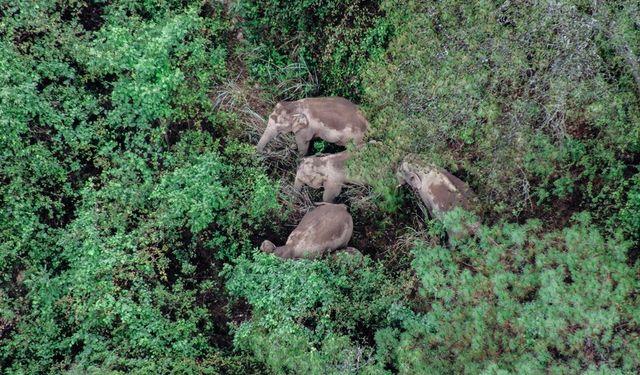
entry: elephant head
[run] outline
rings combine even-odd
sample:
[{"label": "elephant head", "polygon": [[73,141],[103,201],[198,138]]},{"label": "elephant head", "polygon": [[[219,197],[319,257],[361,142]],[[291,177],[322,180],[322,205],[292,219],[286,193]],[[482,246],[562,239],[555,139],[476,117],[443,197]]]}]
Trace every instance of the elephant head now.
[{"label": "elephant head", "polygon": [[324,140],[338,145],[345,146],[352,141],[360,148],[363,144],[363,140],[368,129],[368,123],[356,105],[346,99],[338,97],[325,97],[321,98],[308,98],[290,102],[279,102],[269,118],[266,129],[258,143],[257,148],[258,152],[262,152],[267,144],[280,133],[294,132],[299,155],[305,155],[313,138],[318,137]]},{"label": "elephant head", "polygon": [[348,151],[343,151],[335,154],[323,156],[312,156],[303,158],[297,169],[294,185],[295,190],[298,191],[305,185],[315,189],[324,188],[323,201],[331,203],[340,193],[344,185],[348,183],[359,183],[356,181],[348,178],[346,174],[346,162],[350,155]]},{"label": "elephant head", "polygon": [[396,178],[398,182],[398,187],[407,184],[415,191],[419,190],[421,186],[421,180],[417,173],[418,171],[416,167],[405,159],[401,163],[398,168],[396,172]]},{"label": "elephant head", "polygon": [[261,245],[260,247],[260,251],[261,250],[268,253],[272,253],[276,248],[276,247],[272,242],[268,240],[264,240]]},{"label": "elephant head", "polygon": [[295,132],[306,126],[307,122],[305,116],[297,112],[297,107],[296,102],[279,102],[269,117],[266,129],[265,130],[257,145],[257,152],[263,152],[266,145],[277,136],[284,133]]}]

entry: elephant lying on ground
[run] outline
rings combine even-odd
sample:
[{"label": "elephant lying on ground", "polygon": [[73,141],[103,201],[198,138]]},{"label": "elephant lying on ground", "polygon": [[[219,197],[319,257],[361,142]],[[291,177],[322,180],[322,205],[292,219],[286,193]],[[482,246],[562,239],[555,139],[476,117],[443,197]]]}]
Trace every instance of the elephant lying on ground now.
[{"label": "elephant lying on ground", "polygon": [[[264,240],[259,249],[269,253],[274,253],[281,258],[305,258],[312,259],[320,257],[326,253],[345,248],[351,238],[353,231],[353,221],[345,205],[324,203],[306,214],[288,238],[285,245],[276,247],[272,242]],[[345,249],[353,251],[352,247]]]},{"label": "elephant lying on ground", "polygon": [[324,188],[323,197],[323,202],[333,202],[336,197],[340,194],[343,186],[348,183],[360,183],[357,181],[346,177],[346,162],[350,155],[348,151],[344,151],[332,155],[322,156],[312,156],[304,158],[298,167],[295,179],[294,187],[298,192],[305,184],[315,189]]},{"label": "elephant lying on ground", "polygon": [[[405,159],[400,165],[397,172],[397,178],[401,184],[406,183],[412,187],[424,203],[432,217],[441,221],[445,214],[458,207],[460,207],[468,211],[472,210],[475,206],[476,197],[474,193],[468,185],[447,171],[441,168],[432,165],[428,165],[419,167]],[[463,232],[452,233],[448,233],[450,237],[459,238],[470,234],[476,231],[480,223],[474,223]]]},{"label": "elephant lying on ground", "polygon": [[279,134],[290,132],[294,133],[299,155],[303,156],[307,154],[310,142],[315,136],[338,145],[345,146],[351,141],[361,146],[369,125],[356,105],[346,99],[339,97],[320,97],[318,98],[309,98],[296,101],[283,101],[278,103],[269,117],[267,126],[257,146],[257,151],[262,152],[268,143]]}]

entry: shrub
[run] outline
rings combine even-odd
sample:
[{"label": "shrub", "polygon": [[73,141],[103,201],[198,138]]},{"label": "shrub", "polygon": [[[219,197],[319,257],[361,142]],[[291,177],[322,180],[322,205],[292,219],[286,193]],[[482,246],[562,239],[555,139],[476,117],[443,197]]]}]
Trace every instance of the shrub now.
[{"label": "shrub", "polygon": [[[622,207],[625,188],[623,170],[636,168],[633,161],[640,150],[639,104],[635,79],[637,67],[625,62],[627,47],[637,44],[638,34],[632,25],[635,6],[627,2],[593,5],[578,1],[558,3],[487,2],[480,5],[454,0],[441,2],[424,1],[384,2],[382,8],[395,31],[384,60],[372,60],[363,73],[364,100],[372,123],[371,137],[382,142],[363,154],[360,169],[380,177],[408,153],[416,153],[454,172],[466,175],[469,182],[497,215],[530,215],[539,207],[554,201],[573,207],[580,200],[601,217],[608,217]],[[565,209],[547,213],[567,215]]]},{"label": "shrub", "polygon": [[229,279],[226,286],[232,295],[244,298],[252,307],[251,320],[244,322],[236,329],[234,343],[237,348],[249,352],[276,373],[300,372],[321,374],[331,373],[340,374],[371,370],[375,363],[372,358],[371,336],[384,322],[388,306],[403,299],[402,294],[402,284],[386,275],[380,264],[373,263],[369,259],[343,254],[334,260],[314,261],[286,261],[264,253],[254,253],[253,259],[239,258],[234,266],[225,267],[225,273]]},{"label": "shrub", "polygon": [[[281,83],[280,90],[275,94],[290,98],[321,93],[356,98],[361,94],[359,75],[367,61],[378,58],[383,55],[386,42],[391,32],[390,26],[379,9],[377,1],[358,1],[352,2],[330,1],[306,1],[242,0],[236,6],[238,15],[243,20],[242,26],[250,51],[247,55],[250,71],[253,76],[264,83]],[[317,81],[319,88],[304,82],[314,83]],[[302,84],[302,89],[294,83]]]},{"label": "shrub", "polygon": [[[450,248],[415,241],[411,271],[394,277],[382,271],[378,262],[346,256],[314,262],[283,260],[268,254],[254,253],[253,259],[241,258],[224,270],[228,280],[226,286],[232,295],[243,298],[252,308],[251,317],[236,328],[234,341],[236,348],[248,353],[276,373],[296,371],[308,373],[385,373],[388,369],[402,374],[479,373],[634,373],[640,369],[640,325],[636,291],[639,285],[634,276],[639,265],[628,266],[625,255],[630,245],[618,236],[607,238],[591,222],[590,214],[576,215],[574,225],[560,231],[545,231],[539,221],[481,227],[477,237],[453,242]],[[444,226],[452,229],[466,216],[457,211],[448,214]]]},{"label": "shrub", "polygon": [[640,174],[636,174],[631,180],[631,185],[628,189],[626,203],[618,215],[611,218],[609,224],[612,226],[617,227],[621,225],[621,229],[625,232],[630,239],[634,240],[637,247],[640,243]]},{"label": "shrub", "polygon": [[[318,373],[640,373],[637,240],[639,231],[638,112],[637,24],[637,6],[632,2],[594,3],[571,1],[562,3],[490,2],[472,5],[456,0],[434,2],[240,1],[230,14],[215,1],[99,2],[42,0],[2,2],[0,29],[0,367],[3,373],[203,373],[207,374]],[[240,57],[268,92],[282,98],[324,93],[364,99],[377,143],[368,145],[348,167],[369,180],[380,198],[347,199],[357,228],[352,242],[378,260],[344,254],[317,261],[287,261],[254,250],[257,239],[282,224],[278,184],[271,181],[254,148],[233,138],[246,132],[243,120],[256,113],[235,113],[223,96],[236,94],[253,107],[255,89],[227,83]],[[396,190],[392,166],[409,152],[448,168],[467,179],[493,211],[504,218],[530,216],[564,220],[570,212],[589,209],[564,230],[562,221],[501,224],[482,227],[477,236],[438,246],[438,240],[467,216],[458,210],[442,221],[418,222],[415,205]],[[239,16],[247,42],[238,48],[230,26]],[[316,150],[332,151],[328,142],[317,142]],[[211,100],[223,81],[228,91]],[[427,229],[416,234],[408,225]]]},{"label": "shrub", "polygon": [[588,214],[578,216],[578,223],[564,230],[544,234],[540,222],[531,221],[523,225],[507,224],[482,229],[477,240],[469,240],[450,249],[418,243],[414,250],[415,259],[412,265],[421,284],[420,293],[429,310],[421,314],[400,308],[389,311],[389,327],[377,332],[378,358],[399,369],[399,373],[574,373],[597,370],[606,373],[635,373],[639,368],[640,335],[636,292],[638,285],[634,275],[639,269],[626,265],[626,251],[629,245],[616,238],[606,238],[591,224]]},{"label": "shrub", "polygon": [[37,4],[3,4],[0,10],[5,16],[0,27],[0,126],[0,205],[0,367],[4,373],[204,373],[260,371],[251,360],[228,354],[226,299],[218,274],[221,262],[249,250],[250,236],[276,207],[277,185],[271,183],[253,155],[253,147],[222,138],[232,125],[230,117],[216,110],[208,96],[212,87],[226,75],[226,23],[219,17],[221,8],[169,2],[155,5],[119,3],[101,4],[41,2]]}]

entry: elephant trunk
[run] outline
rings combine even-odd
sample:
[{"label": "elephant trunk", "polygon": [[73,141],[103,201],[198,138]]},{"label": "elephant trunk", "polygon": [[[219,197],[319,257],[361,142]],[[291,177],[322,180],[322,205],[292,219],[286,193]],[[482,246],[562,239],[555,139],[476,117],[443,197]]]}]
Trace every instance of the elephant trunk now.
[{"label": "elephant trunk", "polygon": [[271,126],[267,126],[267,127],[259,141],[257,145],[257,151],[259,152],[263,152],[266,145],[274,138],[278,135],[278,131],[272,127]]},{"label": "elephant trunk", "polygon": [[301,177],[301,173],[302,174],[300,170],[297,171],[294,183],[294,191],[298,192],[299,193],[304,185],[304,183]]},{"label": "elephant trunk", "polygon": [[287,259],[296,257],[290,245],[285,245],[277,247],[269,240],[264,240],[261,245],[260,248],[263,252],[275,254],[276,256]]},{"label": "elephant trunk", "polygon": [[401,187],[402,186],[406,183],[406,180],[403,172],[399,170],[398,170],[395,175],[397,184],[396,187],[397,188]]}]

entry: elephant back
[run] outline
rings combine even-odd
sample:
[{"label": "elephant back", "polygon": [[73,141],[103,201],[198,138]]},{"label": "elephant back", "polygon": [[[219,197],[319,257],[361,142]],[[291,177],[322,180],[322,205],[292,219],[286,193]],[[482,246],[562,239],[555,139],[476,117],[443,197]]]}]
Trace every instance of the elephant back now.
[{"label": "elephant back", "polygon": [[420,194],[427,205],[431,213],[440,219],[443,214],[457,207],[463,208],[466,210],[472,210],[475,205],[475,195],[468,185],[447,171],[441,168],[430,166],[421,171],[422,188]]},{"label": "elephant back", "polygon": [[304,216],[297,227],[290,235],[287,241],[287,245],[292,247],[298,251],[321,252],[335,250],[346,246],[351,237],[353,230],[353,221],[351,216],[348,212],[346,206],[342,204],[331,204],[325,203],[315,208]]},{"label": "elephant back", "polygon": [[302,107],[306,112],[310,118],[322,123],[327,127],[338,131],[342,131],[349,127],[354,132],[361,133],[365,133],[368,127],[368,123],[362,114],[359,110],[358,106],[346,99],[337,97],[322,97],[320,98],[308,98],[302,100]]}]

